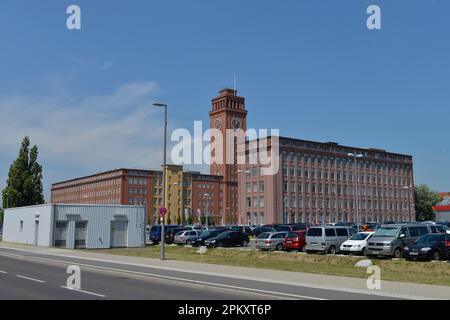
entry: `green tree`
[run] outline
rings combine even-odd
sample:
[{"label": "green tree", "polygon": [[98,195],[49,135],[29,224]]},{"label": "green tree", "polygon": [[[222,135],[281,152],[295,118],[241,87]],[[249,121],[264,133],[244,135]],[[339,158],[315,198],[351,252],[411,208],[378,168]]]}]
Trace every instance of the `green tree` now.
[{"label": "green tree", "polygon": [[177,225],[181,225],[181,217],[179,214],[177,217]]},{"label": "green tree", "polygon": [[426,185],[419,185],[414,188],[415,204],[415,208],[417,215],[417,220],[422,221],[432,220],[436,217],[432,207],[439,203],[442,199],[437,192],[433,191]]},{"label": "green tree", "polygon": [[30,141],[29,137],[25,137],[22,142],[18,157],[12,164],[8,173],[7,186],[2,192],[2,205],[4,208],[9,207],[16,207],[40,204],[44,203],[42,179],[42,166],[37,162],[38,154],[38,150],[37,146],[33,146],[30,151]]},{"label": "green tree", "polygon": [[4,211],[1,207],[0,210],[0,225],[3,225]]},{"label": "green tree", "polygon": [[201,222],[200,220],[201,225],[205,225],[206,223],[206,217],[203,213],[201,216]]},{"label": "green tree", "polygon": [[215,217],[209,216],[208,219],[208,225],[211,226],[215,225],[214,218]]},{"label": "green tree", "polygon": [[191,214],[189,214],[188,219],[188,225],[192,225],[194,221],[193,215]]},{"label": "green tree", "polygon": [[168,213],[167,218],[167,223],[166,221],[167,225],[170,225],[172,222],[170,213]]}]

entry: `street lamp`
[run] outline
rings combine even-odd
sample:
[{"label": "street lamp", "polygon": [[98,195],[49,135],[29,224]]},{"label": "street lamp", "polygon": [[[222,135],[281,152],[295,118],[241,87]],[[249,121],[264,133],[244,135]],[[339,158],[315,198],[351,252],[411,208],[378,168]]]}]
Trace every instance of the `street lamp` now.
[{"label": "street lamp", "polygon": [[[154,103],[153,106],[161,108],[164,108],[164,143],[163,166],[163,183],[162,196],[164,204],[164,210],[167,210],[166,205],[166,175],[167,157],[166,159],[167,151],[167,126],[168,122],[167,117],[167,111],[168,107],[166,104],[158,103]],[[163,261],[165,260],[165,213],[161,220],[161,241],[160,260]]]},{"label": "street lamp", "polygon": [[352,153],[348,153],[348,156],[354,158],[354,173],[355,185],[354,183],[355,189],[355,194],[356,212],[356,216],[357,230],[359,233],[360,229],[360,225],[359,206],[358,187],[358,183],[357,166],[357,159],[359,158],[363,158],[363,155],[361,154]]},{"label": "street lamp", "polygon": [[408,190],[408,210],[410,220],[412,223],[413,219],[411,207],[411,189],[412,191],[414,187],[410,185],[411,186],[404,186],[403,189]]}]

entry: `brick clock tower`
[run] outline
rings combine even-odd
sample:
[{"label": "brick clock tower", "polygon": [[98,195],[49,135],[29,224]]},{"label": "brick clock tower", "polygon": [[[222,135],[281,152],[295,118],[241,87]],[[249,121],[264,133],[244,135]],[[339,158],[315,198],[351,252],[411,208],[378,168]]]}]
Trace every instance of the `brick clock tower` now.
[{"label": "brick clock tower", "polygon": [[[237,151],[237,146],[235,142],[234,159],[233,164],[226,164],[227,155],[226,144],[227,129],[246,131],[247,126],[246,122],[247,112],[245,108],[245,98],[237,96],[237,91],[232,89],[223,89],[220,93],[220,95],[212,100],[212,109],[210,113],[210,127],[221,131],[224,137],[223,146],[223,164],[211,163],[210,170],[211,175],[218,175],[223,177],[222,194],[222,223],[226,224],[233,223],[237,223],[238,219],[238,174]],[[211,141],[212,146],[214,146],[214,141]]]}]

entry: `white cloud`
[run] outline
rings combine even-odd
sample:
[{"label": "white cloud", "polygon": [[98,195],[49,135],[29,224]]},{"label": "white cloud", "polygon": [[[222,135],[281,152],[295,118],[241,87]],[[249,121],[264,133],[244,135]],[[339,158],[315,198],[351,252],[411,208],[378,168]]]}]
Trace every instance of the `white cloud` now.
[{"label": "white cloud", "polygon": [[[4,185],[9,164],[16,157],[20,142],[25,135],[30,135],[33,144],[37,144],[40,151],[40,161],[44,167],[45,180],[49,183],[55,182],[55,179],[65,179],[74,177],[72,172],[82,172],[89,173],[121,167],[138,167],[147,168],[159,166],[162,137],[161,112],[151,107],[154,98],[159,92],[157,84],[153,82],[134,82],[119,87],[109,94],[88,96],[81,98],[67,92],[54,95],[35,97],[0,97],[0,112],[1,116],[0,133],[0,163],[2,167],[0,186]],[[51,177],[45,174],[51,171]],[[45,189],[48,196],[48,184]]]}]

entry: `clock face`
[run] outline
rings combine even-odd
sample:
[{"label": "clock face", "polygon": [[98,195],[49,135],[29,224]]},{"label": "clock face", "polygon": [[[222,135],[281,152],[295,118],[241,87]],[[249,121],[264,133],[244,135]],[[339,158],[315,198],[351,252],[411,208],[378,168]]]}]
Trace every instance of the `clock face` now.
[{"label": "clock face", "polygon": [[231,123],[233,129],[240,129],[241,127],[241,120],[237,118],[234,118]]},{"label": "clock face", "polygon": [[216,119],[214,123],[215,128],[220,130],[222,127],[222,120],[220,119]]}]

